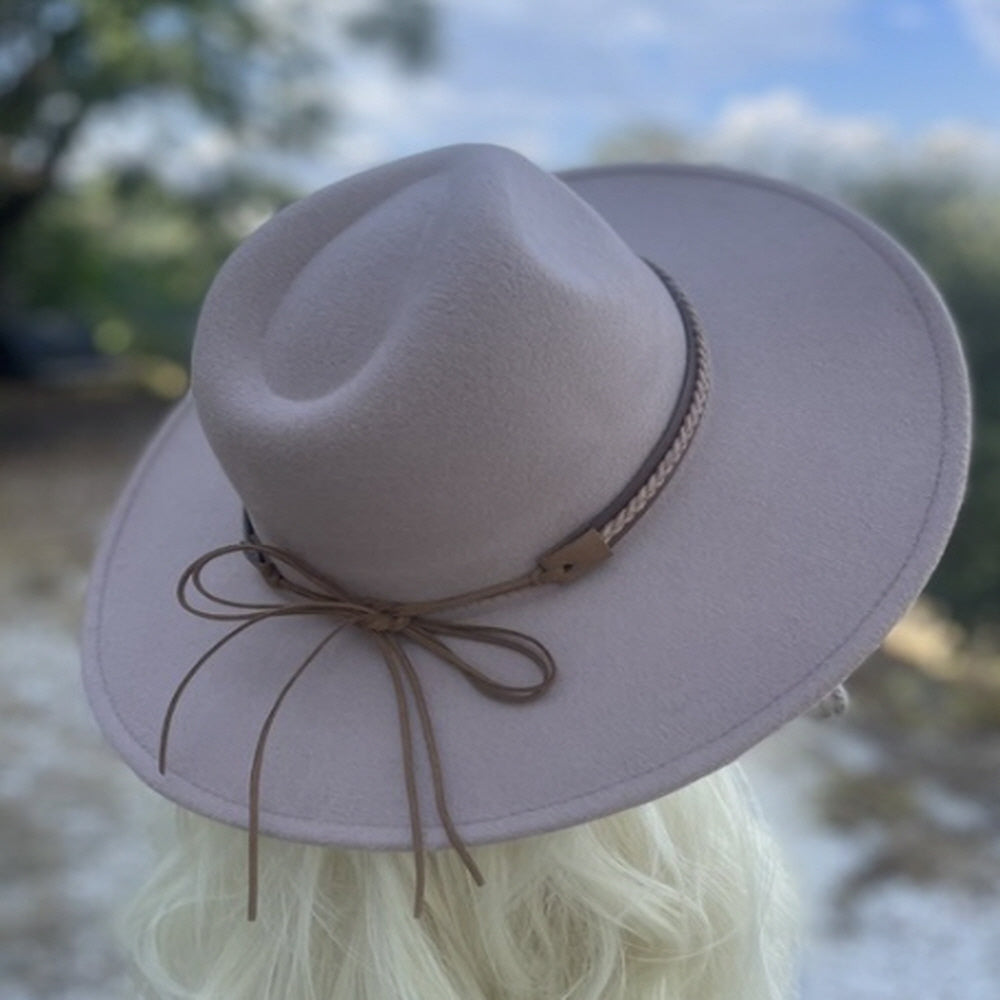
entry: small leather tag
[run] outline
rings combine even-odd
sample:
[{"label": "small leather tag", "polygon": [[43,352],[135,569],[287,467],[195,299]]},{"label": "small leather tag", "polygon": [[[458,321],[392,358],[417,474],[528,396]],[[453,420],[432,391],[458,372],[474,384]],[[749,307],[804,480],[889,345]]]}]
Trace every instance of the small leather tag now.
[{"label": "small leather tag", "polygon": [[563,583],[575,580],[611,556],[612,550],[597,530],[591,529],[562,546],[543,555],[538,561],[538,565],[543,569],[542,582],[550,582]]}]

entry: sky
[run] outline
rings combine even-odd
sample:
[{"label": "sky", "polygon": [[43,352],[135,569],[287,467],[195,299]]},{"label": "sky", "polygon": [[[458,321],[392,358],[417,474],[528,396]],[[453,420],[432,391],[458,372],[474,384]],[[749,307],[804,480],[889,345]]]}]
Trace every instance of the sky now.
[{"label": "sky", "polygon": [[[441,56],[431,70],[415,78],[400,74],[383,55],[358,53],[331,41],[337,72],[310,85],[337,91],[341,106],[339,127],[308,156],[272,160],[272,166],[299,188],[313,188],[379,162],[453,142],[482,141],[511,146],[550,169],[585,165],[604,155],[631,129],[664,130],[684,134],[689,157],[746,166],[779,175],[848,173],[913,162],[947,164],[986,177],[1000,177],[1000,0],[438,0]],[[164,172],[207,169],[236,152],[226,136],[187,132],[160,164]],[[296,24],[314,40],[328,30],[332,5],[324,0],[252,0],[287,28],[291,3],[297,4]],[[121,134],[109,144],[106,125],[94,129],[99,147],[123,149]]]}]

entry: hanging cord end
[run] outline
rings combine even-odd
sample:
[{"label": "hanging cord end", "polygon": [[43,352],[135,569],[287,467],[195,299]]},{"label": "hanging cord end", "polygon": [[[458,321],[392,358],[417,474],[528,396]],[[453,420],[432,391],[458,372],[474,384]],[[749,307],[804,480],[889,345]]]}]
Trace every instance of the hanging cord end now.
[{"label": "hanging cord end", "polygon": [[259,866],[259,831],[256,814],[251,816],[248,832],[247,851],[247,922],[256,922],[257,914]]},{"label": "hanging cord end", "polygon": [[[414,854],[416,874],[416,880],[413,916],[418,920],[421,916],[424,908],[425,888],[425,863],[423,851]],[[477,887],[485,886],[485,879],[481,871],[469,853],[466,845],[462,841],[461,846],[455,845],[463,863]]]}]

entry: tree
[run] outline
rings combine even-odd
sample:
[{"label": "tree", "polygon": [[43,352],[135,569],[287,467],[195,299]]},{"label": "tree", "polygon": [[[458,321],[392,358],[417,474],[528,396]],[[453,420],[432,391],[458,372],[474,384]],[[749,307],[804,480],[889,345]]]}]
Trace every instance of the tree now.
[{"label": "tree", "polygon": [[[265,19],[260,8],[237,0],[173,0],[159,3],[142,0],[2,0],[0,22],[0,247],[55,185],[59,164],[92,114],[135,97],[181,96],[207,121],[239,133],[252,129],[280,142],[303,137],[329,123],[333,109],[328,101],[302,94],[295,84],[309,68],[326,59],[330,38],[320,38],[310,47],[293,28],[307,11],[302,1],[286,3],[284,20]],[[377,0],[365,10],[340,19],[339,30],[361,42],[389,47],[407,67],[423,66],[432,53],[433,25],[427,0]]]},{"label": "tree", "polygon": [[[89,341],[102,355],[138,355],[169,359],[184,365],[202,297],[219,266],[249,229],[290,198],[290,193],[256,178],[227,174],[193,192],[178,192],[167,187],[147,169],[138,167],[96,177],[67,191],[58,190],[44,201],[17,240],[18,255],[8,271],[18,281],[18,309],[37,320],[32,331],[40,338],[51,318],[72,316],[89,331]],[[137,373],[146,370],[139,362],[133,366]]]},{"label": "tree", "polygon": [[5,332],[32,337],[40,306],[74,315],[90,327],[132,331],[109,340],[182,357],[192,315],[213,272],[240,235],[240,206],[257,214],[291,194],[234,170],[205,178],[196,191],[171,191],[144,160],[117,164],[118,177],[97,178],[68,191],[60,168],[89,127],[119,110],[140,105],[147,119],[181,107],[193,130],[216,130],[243,148],[295,150],[328,131],[337,116],[329,85],[331,53],[346,40],[383,51],[409,70],[425,66],[433,55],[434,23],[429,0],[359,0],[352,4],[302,0],[265,3],[257,0],[0,0],[0,356]]},{"label": "tree", "polygon": [[593,158],[600,163],[661,162],[671,162],[689,158],[691,142],[684,134],[654,122],[634,124],[610,134],[597,143]]}]

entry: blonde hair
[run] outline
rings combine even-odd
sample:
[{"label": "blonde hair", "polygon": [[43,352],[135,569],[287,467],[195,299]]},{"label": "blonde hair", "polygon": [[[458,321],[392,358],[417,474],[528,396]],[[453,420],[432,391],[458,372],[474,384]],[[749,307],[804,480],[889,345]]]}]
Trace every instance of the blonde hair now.
[{"label": "blonde hair", "polygon": [[487,883],[477,888],[451,848],[428,856],[425,910],[419,921],[412,916],[413,860],[409,853],[348,850],[261,838],[260,911],[255,923],[245,921],[245,833],[180,809],[157,866],[117,923],[143,996],[163,1000],[589,1000],[778,1000],[789,995],[795,944],[794,908],[790,886],[773,840],[760,823],[741,772],[733,765],[654,802],[568,829],[471,849]]}]

